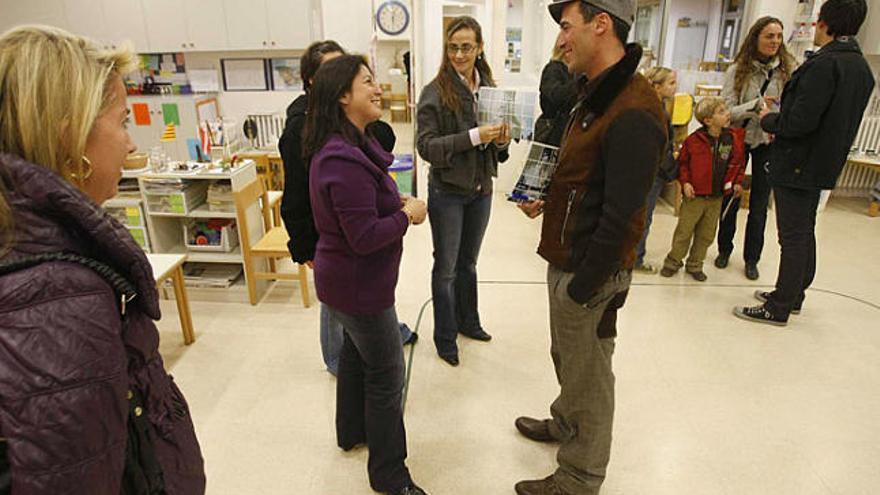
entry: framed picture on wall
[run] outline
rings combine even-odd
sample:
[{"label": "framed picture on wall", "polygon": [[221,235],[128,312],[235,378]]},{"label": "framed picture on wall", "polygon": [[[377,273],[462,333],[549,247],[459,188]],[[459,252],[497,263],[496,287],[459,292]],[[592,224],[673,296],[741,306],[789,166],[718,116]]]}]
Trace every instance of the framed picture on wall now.
[{"label": "framed picture on wall", "polygon": [[267,69],[267,59],[254,58],[252,59],[222,59],[221,62],[224,91],[269,91],[269,77]]},{"label": "framed picture on wall", "polygon": [[300,76],[300,58],[270,58],[272,90],[277,91],[299,91],[303,90],[303,83]]}]

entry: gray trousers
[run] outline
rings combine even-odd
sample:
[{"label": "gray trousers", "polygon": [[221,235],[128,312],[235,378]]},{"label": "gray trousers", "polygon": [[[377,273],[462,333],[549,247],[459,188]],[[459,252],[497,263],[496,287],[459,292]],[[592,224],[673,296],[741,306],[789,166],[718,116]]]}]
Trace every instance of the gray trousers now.
[{"label": "gray trousers", "polygon": [[620,271],[608,279],[585,305],[580,305],[570,298],[566,289],[574,274],[548,266],[548,284],[551,336],[551,353],[561,392],[551,406],[552,421],[549,432],[561,442],[557,457],[559,466],[554,475],[556,483],[570,495],[597,495],[604,480],[611,448],[614,405],[614,391],[615,379],[612,369],[612,357],[615,345],[614,338],[598,339],[597,328],[610,301],[618,293],[628,290],[631,279],[630,271]]}]

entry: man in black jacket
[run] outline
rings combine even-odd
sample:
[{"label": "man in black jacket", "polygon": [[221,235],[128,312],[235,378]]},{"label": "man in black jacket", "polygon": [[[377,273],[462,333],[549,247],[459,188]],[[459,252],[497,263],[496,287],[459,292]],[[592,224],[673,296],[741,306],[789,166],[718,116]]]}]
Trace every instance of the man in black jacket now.
[{"label": "man in black jacket", "polygon": [[775,136],[768,171],[776,203],[776,214],[781,250],[780,266],[775,290],[771,292],[755,291],[755,297],[764,303],[756,307],[734,307],[734,315],[747,320],[781,326],[786,326],[790,314],[799,314],[805,297],[805,291],[813,281],[816,265],[815,220],[821,189],[833,189],[846,160],[875,84],[874,77],[854,38],[865,19],[867,11],[866,0],[829,0],[821,6],[814,42],[820,49],[795,71],[783,91],[780,112],[772,113],[766,108],[762,113],[761,128]]}]

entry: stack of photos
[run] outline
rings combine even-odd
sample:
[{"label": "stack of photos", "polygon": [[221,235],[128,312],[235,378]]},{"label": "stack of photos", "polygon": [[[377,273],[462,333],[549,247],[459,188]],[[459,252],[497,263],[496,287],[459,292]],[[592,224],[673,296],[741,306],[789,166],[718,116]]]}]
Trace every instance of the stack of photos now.
[{"label": "stack of photos", "polygon": [[513,190],[508,196],[508,201],[519,202],[530,202],[545,199],[550,182],[558,163],[559,148],[532,141],[530,146],[522,173]]},{"label": "stack of photos", "polygon": [[479,91],[478,106],[478,125],[489,125],[503,123],[510,125],[511,139],[533,141],[536,116],[538,105],[538,91],[506,89],[487,87],[481,87]]}]

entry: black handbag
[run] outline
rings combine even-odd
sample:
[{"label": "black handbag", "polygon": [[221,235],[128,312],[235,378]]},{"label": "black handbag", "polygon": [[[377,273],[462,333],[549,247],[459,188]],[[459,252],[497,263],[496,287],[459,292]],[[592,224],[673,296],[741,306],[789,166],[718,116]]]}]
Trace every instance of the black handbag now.
[{"label": "black handbag", "polygon": [[[153,440],[156,434],[153,426],[147,418],[143,398],[137,390],[131,390],[128,395],[129,403],[129,416],[127,426],[127,441],[121,495],[164,495],[165,491],[162,469],[156,457]],[[0,276],[35,266],[45,262],[56,261],[76,263],[91,269],[104,278],[117,294],[119,300],[123,335],[128,329],[128,316],[125,305],[137,296],[135,286],[106,264],[84,256],[66,253],[49,253],[24,258],[0,264]],[[11,469],[7,454],[8,442],[0,439],[0,495],[11,495]]]}]

